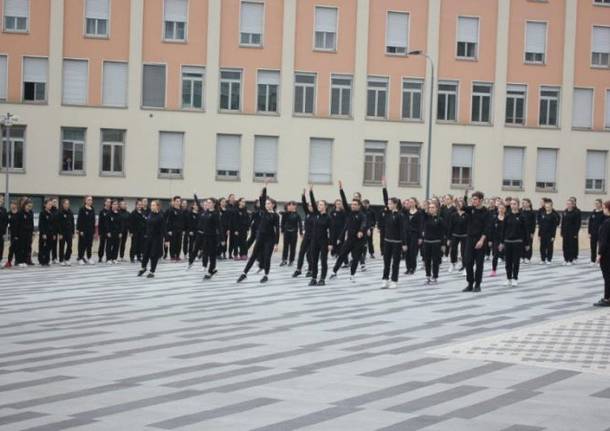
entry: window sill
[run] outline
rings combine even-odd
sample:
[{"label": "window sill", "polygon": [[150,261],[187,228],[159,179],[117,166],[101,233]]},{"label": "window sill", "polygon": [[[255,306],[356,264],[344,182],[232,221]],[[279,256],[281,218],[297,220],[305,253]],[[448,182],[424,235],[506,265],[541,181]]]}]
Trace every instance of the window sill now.
[{"label": "window sill", "polygon": [[463,190],[468,190],[472,188],[472,185],[458,184],[450,184],[450,188],[452,189]]},{"label": "window sill", "polygon": [[111,36],[107,35],[101,35],[89,34],[85,34],[82,36],[86,39],[101,40],[109,40]]},{"label": "window sill", "polygon": [[570,129],[573,131],[581,131],[588,132],[593,131],[593,128],[591,127],[576,127],[574,126]]},{"label": "window sill", "polygon": [[332,54],[336,54],[337,53],[337,49],[336,48],[332,49],[317,48],[313,47],[312,51],[322,53]]},{"label": "window sill", "polygon": [[585,193],[585,194],[592,195],[604,195],[606,194],[606,190],[587,190],[586,188]]},{"label": "window sill", "polygon": [[610,69],[610,65],[593,65],[593,63],[590,67],[593,69],[602,70],[606,70]]},{"label": "window sill", "polygon": [[465,57],[455,56],[455,60],[458,61],[476,62],[480,61],[479,60],[478,57]]},{"label": "window sill", "polygon": [[353,116],[351,115],[350,115],[331,114],[330,113],[329,117],[334,119],[343,120],[353,120]]},{"label": "window sill", "polygon": [[241,109],[237,110],[225,109],[219,109],[218,112],[220,114],[238,114],[242,113]]},{"label": "window sill", "polygon": [[382,183],[381,181],[363,181],[363,186],[368,187],[377,187],[383,184]]},{"label": "window sill", "polygon": [[173,44],[187,44],[189,40],[185,39],[162,39],[163,44],[164,43]]},{"label": "window sill", "polygon": [[481,122],[471,121],[470,124],[472,126],[489,127],[493,127],[493,123],[489,122]]},{"label": "window sill", "polygon": [[502,186],[501,190],[504,191],[513,191],[520,192],[524,191],[524,189],[523,187],[513,186]]},{"label": "window sill", "polygon": [[215,179],[216,181],[229,182],[238,182],[240,181],[240,177],[232,177],[220,176],[216,176]]},{"label": "window sill", "polygon": [[258,49],[262,49],[264,48],[263,44],[246,44],[240,43],[239,46],[240,48],[244,48],[248,49],[251,48]]},{"label": "window sill", "polygon": [[59,174],[63,176],[70,176],[77,177],[86,176],[86,172],[84,171],[60,171],[60,173]]},{"label": "window sill", "polygon": [[22,100],[23,105],[24,104],[31,105],[48,105],[48,101],[46,100],[42,101],[38,101]]},{"label": "window sill", "polygon": [[158,174],[158,179],[178,180],[182,180],[184,179],[183,175],[179,174]]},{"label": "window sill", "polygon": [[422,187],[421,183],[400,183],[399,181],[398,186],[398,187],[405,188],[416,188],[421,189]]},{"label": "window sill", "polygon": [[4,29],[2,32],[6,34],[13,34],[24,35],[28,35],[30,34],[29,29],[27,30],[10,30]]},{"label": "window sill", "polygon": [[308,118],[315,117],[315,114],[313,113],[302,113],[294,112],[293,115],[295,117],[299,117]]},{"label": "window sill", "polygon": [[366,116],[365,119],[369,121],[387,121],[387,117],[378,117]]},{"label": "window sill", "polygon": [[140,108],[141,110],[158,111],[163,111],[167,109],[164,107],[159,107],[145,106],[141,105]]},{"label": "window sill", "polygon": [[536,62],[524,61],[524,65],[540,66],[544,66],[547,64],[544,62]]},{"label": "window sill", "polygon": [[538,128],[544,129],[559,130],[560,130],[560,126],[558,125],[544,125],[538,124]]},{"label": "window sill", "polygon": [[541,193],[557,193],[557,189],[549,189],[535,188],[535,191]]},{"label": "window sill", "polygon": [[456,125],[458,124],[457,120],[441,120],[437,119],[436,122],[436,124],[441,125]]},{"label": "window sill", "polygon": [[422,118],[418,119],[413,118],[415,119],[401,117],[401,122],[412,123],[418,123],[422,124],[425,122]]},{"label": "window sill", "polygon": [[88,103],[77,104],[73,103],[66,103],[62,102],[61,105],[63,107],[77,107],[79,108],[88,106]]},{"label": "window sill", "polygon": [[[9,168],[8,171],[9,174],[25,174],[26,172],[24,168]],[[0,173],[6,174],[7,170],[6,168],[1,168],[0,171]]]},{"label": "window sill", "polygon": [[258,183],[266,183],[264,182],[273,183],[278,183],[278,181],[277,177],[271,178],[263,178],[253,177],[253,182]]},{"label": "window sill", "polygon": [[125,173],[123,172],[118,173],[106,172],[100,172],[99,176],[101,177],[112,178],[123,178],[125,177]]},{"label": "window sill", "polygon": [[610,3],[601,3],[593,2],[594,7],[595,6],[602,7],[610,7]]},{"label": "window sill", "polygon": [[279,117],[280,115],[281,114],[277,111],[257,111],[256,114],[258,115],[275,117]]},{"label": "window sill", "polygon": [[193,112],[204,113],[206,112],[205,108],[187,107],[181,107],[179,110],[183,112]]},{"label": "window sill", "polygon": [[403,58],[408,57],[407,53],[390,53],[386,51],[385,54],[385,56],[392,57],[396,57]]},{"label": "window sill", "polygon": [[505,127],[514,128],[524,128],[526,127],[525,123],[506,123],[505,121],[504,125]]}]

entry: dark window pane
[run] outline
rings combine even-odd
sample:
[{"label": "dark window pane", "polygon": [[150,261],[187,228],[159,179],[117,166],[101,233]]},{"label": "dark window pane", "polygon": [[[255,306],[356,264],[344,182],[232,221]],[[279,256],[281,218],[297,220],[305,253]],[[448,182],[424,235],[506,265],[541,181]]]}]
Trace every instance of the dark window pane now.
[{"label": "dark window pane", "polygon": [[371,116],[369,117],[375,116],[375,91],[373,90],[368,90],[367,93],[367,116]]},{"label": "dark window pane", "polygon": [[472,111],[471,115],[472,121],[476,122],[481,121],[479,113],[480,111],[480,99],[482,99],[478,96],[473,96],[472,101]]},{"label": "dark window pane", "polygon": [[386,105],[386,91],[379,91],[378,94],[378,100],[377,115],[380,117],[385,117]]},{"label": "dark window pane", "polygon": [[483,102],[482,111],[482,116],[481,121],[484,122],[489,122],[490,120],[490,97],[483,97],[482,104]]},{"label": "dark window pane", "polygon": [[448,97],[448,110],[447,119],[452,121],[456,119],[456,95],[451,93]]},{"label": "dark window pane", "polygon": [[301,86],[296,86],[295,88],[295,92],[294,111],[297,113],[303,113],[303,106],[304,88]]},{"label": "dark window pane", "polygon": [[350,115],[351,111],[351,101],[350,96],[351,90],[345,89],[344,88],[341,94],[342,104],[342,110],[341,114],[344,115]]},{"label": "dark window pane", "polygon": [[114,155],[113,153],[114,164],[113,168],[114,172],[122,172],[123,168],[122,167],[122,162],[123,156],[122,152],[123,148],[122,146],[114,146]]},{"label": "dark window pane", "polygon": [[313,113],[314,109],[314,88],[312,87],[307,87],[305,90],[305,112],[308,113]]},{"label": "dark window pane", "polygon": [[111,155],[112,147],[109,145],[104,145],[103,147],[102,162],[102,170],[108,173],[111,169]]},{"label": "dark window pane", "polygon": [[24,100],[31,101],[35,100],[35,84],[31,82],[24,82]]},{"label": "dark window pane", "polygon": [[334,115],[338,115],[339,113],[340,93],[340,89],[338,88],[332,88],[331,93],[331,114]]},{"label": "dark window pane", "polygon": [[439,94],[438,96],[437,111],[437,119],[441,120],[445,120],[446,119],[445,114],[446,102],[446,98],[447,96],[443,94]]}]

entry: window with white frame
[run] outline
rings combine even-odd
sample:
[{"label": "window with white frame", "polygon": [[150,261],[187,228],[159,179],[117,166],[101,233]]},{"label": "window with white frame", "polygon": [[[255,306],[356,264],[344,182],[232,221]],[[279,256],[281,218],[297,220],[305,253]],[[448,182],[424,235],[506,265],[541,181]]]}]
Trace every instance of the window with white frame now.
[{"label": "window with white frame", "polygon": [[30,0],[4,0],[4,30],[10,32],[27,32],[29,25],[29,10]]},{"label": "window with white frame", "polygon": [[545,64],[546,41],[547,24],[543,22],[539,22],[527,21],[526,26],[525,55],[524,53],[525,63]]},{"label": "window with white frame", "polygon": [[278,136],[255,136],[254,147],[254,180],[277,179],[278,154]]},{"label": "window with white frame", "polygon": [[471,119],[472,122],[481,123],[491,123],[491,112],[492,84],[486,83],[474,83],[472,89],[472,96]]},{"label": "window with white frame", "polygon": [[159,177],[182,178],[183,174],[184,154],[184,132],[159,132]]},{"label": "window with white frame", "polygon": [[240,20],[240,45],[258,46],[262,46],[264,22],[264,3],[257,1],[241,1]]},{"label": "window with white frame", "polygon": [[220,70],[220,109],[228,111],[241,111],[241,80],[242,74],[240,70]]},{"label": "window with white frame", "polygon": [[257,112],[263,112],[274,113],[278,112],[279,85],[280,85],[280,71],[263,70],[259,70],[257,74]]},{"label": "window with white frame", "polygon": [[556,191],[556,175],[557,153],[557,149],[545,148],[538,148],[537,153],[536,178],[536,189],[539,191]]},{"label": "window with white frame", "polygon": [[203,67],[191,66],[182,66],[182,108],[187,109],[203,109],[204,80],[205,70]]},{"label": "window with white frame", "polygon": [[606,90],[605,95],[605,128],[610,128],[610,90]]},{"label": "window with white frame", "polygon": [[104,37],[108,36],[108,29],[110,0],[86,0],[85,9],[85,30],[87,36],[100,37]]},{"label": "window with white frame", "polygon": [[103,66],[103,79],[102,102],[103,106],[123,107],[127,106],[128,67],[128,63],[118,62],[104,61]]},{"label": "window with white frame", "polygon": [[297,73],[295,76],[294,112],[298,114],[314,114],[315,96],[315,88],[316,76],[312,74]]},{"label": "window with white frame", "polygon": [[451,185],[460,187],[472,185],[473,149],[475,148],[471,145],[454,144],[452,147],[452,168]]},{"label": "window with white frame", "polygon": [[[10,137],[8,134],[8,128],[4,127],[2,129],[2,145],[1,143],[2,153],[1,158],[2,162],[1,167],[4,172],[8,166],[9,171],[20,172],[24,172],[24,160],[25,138],[25,127],[18,127],[14,126],[10,128]],[[8,144],[8,153],[7,150],[7,142]]]},{"label": "window with white frame", "polygon": [[216,151],[216,176],[218,179],[239,180],[240,176],[241,155],[241,136],[239,135],[217,134]]},{"label": "window with white frame", "polygon": [[332,180],[332,139],[316,138],[310,138],[309,182],[312,183],[331,184]]},{"label": "window with white frame", "polygon": [[422,98],[423,80],[405,79],[403,81],[402,108],[402,118],[409,120],[422,120]]},{"label": "window with white frame", "polygon": [[7,97],[8,77],[8,59],[6,55],[0,55],[0,101],[5,101]]},{"label": "window with white frame", "polygon": [[525,111],[527,91],[527,85],[509,84],[507,85],[506,104],[506,112],[505,120],[506,124],[510,124],[525,125]]},{"label": "window with white frame", "polygon": [[124,157],[125,135],[125,131],[117,129],[102,129],[101,132],[102,147],[101,166],[101,175],[109,176],[116,175],[124,175]]},{"label": "window with white frame", "polygon": [[331,75],[331,115],[338,116],[351,116],[351,110],[352,76],[348,75]]},{"label": "window with white frame", "polygon": [[71,105],[83,105],[87,103],[88,89],[88,64],[87,60],[72,60],[64,59],[63,66],[63,103]]},{"label": "window with white frame", "polygon": [[409,17],[409,14],[405,12],[400,12],[388,11],[386,22],[386,53],[396,55],[406,55],[408,51]]},{"label": "window with white frame", "polygon": [[593,0],[593,3],[597,5],[606,5],[610,6],[610,0]]},{"label": "window with white frame", "polygon": [[46,88],[47,90],[48,64],[48,58],[23,57],[23,100],[30,102],[45,102],[47,97]]},{"label": "window with white frame", "polygon": [[587,191],[598,192],[605,192],[606,167],[607,153],[606,151],[587,150],[586,167],[586,176],[585,187]]},{"label": "window with white frame", "polygon": [[388,78],[382,77],[369,77],[367,84],[367,117],[376,118],[386,118],[387,112]]},{"label": "window with white frame", "polygon": [[186,40],[188,7],[188,0],[164,0],[164,40],[169,41],[182,41]]},{"label": "window with white frame", "polygon": [[593,26],[592,31],[592,66],[606,68],[610,67],[610,27],[597,26]]},{"label": "window with white frame", "polygon": [[338,13],[337,8],[331,7],[315,6],[315,26],[314,45],[315,49],[324,50],[336,50],[337,42],[337,19]]},{"label": "window with white frame", "polygon": [[364,184],[381,184],[382,180],[385,175],[385,164],[386,142],[382,141],[376,141],[369,140],[365,141],[364,162]]},{"label": "window with white frame", "polygon": [[463,17],[461,15],[458,19],[457,42],[457,49],[456,56],[459,58],[473,59],[477,57],[478,51],[479,23],[479,18],[473,17]]},{"label": "window with white frame", "polygon": [[504,147],[503,170],[503,180],[502,184],[504,188],[523,189],[523,173],[525,149],[521,147]]},{"label": "window with white frame", "polygon": [[437,119],[443,121],[456,121],[458,83],[454,81],[441,81],[438,85],[437,115]]},{"label": "window with white frame", "polygon": [[142,103],[143,107],[161,108],[165,107],[166,79],[166,65],[159,65],[151,64],[143,66],[143,80]]},{"label": "window with white frame", "polygon": [[559,101],[560,89],[557,87],[546,87],[542,86],[540,92],[540,100],[539,123],[540,126],[557,127],[559,122],[558,120],[559,110]]},{"label": "window with white frame", "polygon": [[573,95],[573,104],[572,127],[575,128],[581,128],[588,129],[592,128],[593,89],[575,88]]},{"label": "window with white frame", "polygon": [[421,143],[405,142],[401,142],[400,145],[399,174],[399,186],[416,186],[420,184],[421,156]]},{"label": "window with white frame", "polygon": [[80,174],[84,173],[84,157],[85,135],[86,129],[80,128],[62,127],[61,132],[61,172],[68,174]]}]

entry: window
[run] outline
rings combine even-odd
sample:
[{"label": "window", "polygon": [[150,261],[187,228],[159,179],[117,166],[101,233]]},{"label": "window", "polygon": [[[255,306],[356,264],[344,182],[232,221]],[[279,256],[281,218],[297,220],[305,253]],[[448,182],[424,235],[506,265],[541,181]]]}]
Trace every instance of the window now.
[{"label": "window", "polygon": [[61,163],[61,173],[80,174],[84,173],[84,156],[85,134],[85,128],[67,128],[65,127],[61,129],[62,140],[61,145],[62,156]]},{"label": "window", "polygon": [[536,181],[536,187],[537,191],[556,191],[556,173],[557,149],[539,148],[537,152]]},{"label": "window", "polygon": [[438,85],[437,119],[443,121],[456,121],[456,109],[458,85],[457,82],[441,81]]},{"label": "window", "polygon": [[479,19],[475,17],[458,17],[457,46],[457,58],[473,59],[477,57],[478,38],[479,28]]},{"label": "window", "polygon": [[503,187],[514,189],[523,189],[523,170],[525,149],[520,147],[504,147],[503,172]]},{"label": "window", "polygon": [[264,4],[259,2],[245,1],[241,1],[240,22],[240,45],[260,46],[262,45],[262,41],[264,17]]},{"label": "window", "polygon": [[33,102],[46,102],[46,87],[48,72],[48,58],[23,57],[23,100]]},{"label": "window", "polygon": [[182,108],[189,109],[203,109],[203,86],[205,69],[202,67],[186,66],[182,66]]},{"label": "window", "polygon": [[216,173],[217,179],[222,179],[239,180],[240,172],[240,155],[241,137],[238,135],[217,134],[216,155]]},{"label": "window", "polygon": [[491,123],[491,117],[490,113],[491,109],[492,84],[480,83],[474,83],[472,89],[472,96],[471,119],[472,122],[483,123]]},{"label": "window", "polygon": [[295,76],[295,85],[294,112],[300,114],[314,114],[315,84],[316,76],[312,74],[305,74],[297,73]]},{"label": "window", "polygon": [[230,111],[239,111],[241,108],[240,102],[241,98],[240,96],[241,88],[241,71],[237,70],[221,70],[220,75],[221,78],[220,83],[220,109]]},{"label": "window", "polygon": [[367,100],[367,117],[376,118],[386,118],[387,106],[388,78],[380,77],[368,77]]},{"label": "window", "polygon": [[340,116],[351,116],[351,103],[352,81],[352,76],[346,75],[331,75],[331,115]]},{"label": "window", "polygon": [[545,62],[546,34],[547,28],[547,24],[543,22],[532,22],[528,21],[526,24],[525,58],[525,63],[544,64]]},{"label": "window", "polygon": [[556,127],[558,126],[559,102],[559,88],[555,87],[541,87],[540,96],[540,102],[539,125]]},{"label": "window", "polygon": [[399,177],[399,186],[416,186],[420,184],[420,174],[421,152],[421,143],[400,142],[400,154]]},{"label": "window", "polygon": [[606,90],[605,109],[605,128],[610,128],[610,90]]},{"label": "window", "polygon": [[4,0],[4,30],[11,32],[27,32],[29,23],[29,0]]},{"label": "window", "polygon": [[451,185],[460,187],[465,186],[470,186],[472,182],[473,146],[471,145],[464,145],[454,144],[452,148],[452,172]]},{"label": "window", "polygon": [[572,126],[575,128],[584,128],[588,129],[592,128],[592,116],[593,94],[593,89],[574,88],[573,116],[572,121]]},{"label": "window", "polygon": [[592,66],[606,68],[610,67],[610,27],[593,26],[592,33]]},{"label": "window", "polygon": [[63,104],[79,105],[83,105],[87,103],[88,89],[88,62],[85,60],[64,60],[63,65]]},{"label": "window", "polygon": [[257,78],[257,89],[258,93],[257,102],[257,112],[269,112],[273,113],[278,112],[278,104],[280,77],[280,71],[267,71],[259,70]]},{"label": "window", "polygon": [[102,158],[101,175],[111,176],[114,175],[118,176],[124,174],[124,145],[125,131],[123,130],[111,129],[102,129],[101,133],[102,143]]},{"label": "window", "polygon": [[278,138],[273,136],[255,136],[254,149],[254,180],[276,179],[277,175],[278,155]]},{"label": "window", "polygon": [[610,0],[593,0],[594,4],[601,5],[606,5],[610,6]]},{"label": "window", "polygon": [[397,55],[406,55],[408,50],[409,17],[409,13],[399,12],[387,12],[386,31],[386,53]]},{"label": "window", "polygon": [[184,41],[186,38],[186,34],[187,12],[188,0],[164,0],[164,39],[167,41]]},{"label": "window", "polygon": [[24,172],[24,158],[25,136],[25,127],[17,127],[13,126],[10,130],[10,137],[8,137],[8,155],[7,152],[7,144],[8,128],[2,127],[2,142],[1,144],[2,152],[1,158],[2,162],[1,166],[4,172],[7,168],[11,171]]},{"label": "window", "polygon": [[422,97],[423,81],[417,80],[405,79],[403,82],[402,109],[402,118],[410,120],[422,120]]},{"label": "window", "polygon": [[315,183],[330,184],[332,181],[332,139],[311,138],[310,141],[309,183]]},{"label": "window", "polygon": [[127,63],[103,61],[103,80],[102,103],[104,106],[125,107],[127,106],[127,99],[128,67]]},{"label": "window", "polygon": [[320,50],[336,50],[337,18],[337,8],[315,6],[315,39],[314,48]]},{"label": "window", "polygon": [[184,133],[180,132],[159,132],[159,176],[169,178],[182,178],[183,172],[184,150]]},{"label": "window", "polygon": [[108,36],[109,6],[110,0],[86,0],[86,7],[85,12],[86,20],[85,24],[86,28],[86,35],[96,37],[104,37]]},{"label": "window", "polygon": [[143,86],[142,103],[143,107],[161,108],[165,107],[165,101],[166,69],[165,65],[143,65]]},{"label": "window", "polygon": [[591,150],[587,151],[586,172],[586,176],[585,187],[587,191],[598,192],[605,192],[606,165],[607,151],[595,151]]},{"label": "window", "polygon": [[7,97],[8,75],[8,60],[6,55],[0,55],[0,101],[5,101]]},{"label": "window", "polygon": [[380,184],[385,174],[385,160],[386,142],[380,141],[365,141],[364,164],[364,184]]},{"label": "window", "polygon": [[506,116],[505,120],[506,124],[512,124],[525,125],[525,106],[526,102],[527,86],[523,85],[507,84],[506,107]]}]

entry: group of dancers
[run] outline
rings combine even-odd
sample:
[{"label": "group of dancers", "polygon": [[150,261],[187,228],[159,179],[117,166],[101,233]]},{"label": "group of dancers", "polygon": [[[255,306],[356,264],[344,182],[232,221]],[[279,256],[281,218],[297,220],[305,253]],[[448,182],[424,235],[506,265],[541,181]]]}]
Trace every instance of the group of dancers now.
[{"label": "group of dancers", "polygon": [[[172,198],[169,209],[162,210],[159,200],[137,199],[134,210],[128,211],[125,201],[106,199],[103,208],[96,214],[91,196],[86,197],[76,217],[72,212],[69,200],[46,199],[38,218],[38,260],[41,267],[55,263],[70,266],[73,238],[77,237],[79,265],[94,264],[92,253],[94,238],[98,236],[97,262],[111,264],[126,260],[127,241],[130,237],[129,260],[142,264],[137,276],[154,277],[159,260],[168,258],[173,261],[187,260],[189,270],[199,258],[206,270],[205,279],[211,279],[217,272],[217,260],[230,259],[248,261],[237,283],[244,281],[255,263],[263,274],[260,283],[269,281],[272,257],[282,238],[283,246],[280,266],[296,266],[292,276],[299,277],[306,262],[309,285],[326,285],[329,255],[335,258],[329,278],[335,279],[342,268],[349,268],[351,282],[355,282],[358,270],[365,271],[367,255],[375,259],[374,231],[379,231],[379,247],[383,260],[382,289],[395,289],[398,285],[401,262],[405,262],[407,276],[416,273],[419,258],[423,261],[427,284],[437,284],[442,259],[449,260],[449,272],[462,271],[466,277],[467,285],[463,292],[481,292],[485,259],[491,259],[491,277],[495,276],[499,262],[504,261],[507,286],[518,286],[520,265],[531,262],[533,242],[537,232],[540,246],[540,264],[549,265],[553,259],[554,245],[558,229],[562,239],[563,265],[572,265],[578,257],[582,215],[573,197],[568,199],[561,214],[555,210],[551,199],[543,198],[536,210],[529,199],[494,197],[486,200],[480,191],[457,198],[450,195],[419,202],[415,197],[403,200],[389,196],[384,179],[382,183],[383,209],[378,214],[357,191],[348,203],[342,182],[338,182],[340,198],[331,203],[315,198],[313,187],[302,191],[301,202],[304,218],[298,213],[298,203],[290,200],[279,213],[276,201],[268,196],[266,182],[251,212],[244,198],[237,199],[233,193],[226,198],[186,199],[176,196]],[[32,244],[34,236],[33,202],[27,198],[11,203],[7,212],[0,196],[0,238],[8,232],[9,252],[4,267],[32,265]],[[604,296],[596,305],[610,307],[610,203],[597,199],[588,221],[591,265],[600,265],[605,282]],[[0,262],[3,256],[4,242],[0,246]],[[458,268],[458,254],[462,262]]]}]

